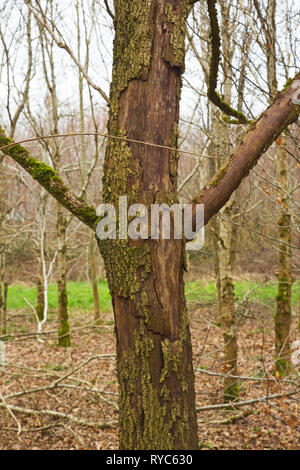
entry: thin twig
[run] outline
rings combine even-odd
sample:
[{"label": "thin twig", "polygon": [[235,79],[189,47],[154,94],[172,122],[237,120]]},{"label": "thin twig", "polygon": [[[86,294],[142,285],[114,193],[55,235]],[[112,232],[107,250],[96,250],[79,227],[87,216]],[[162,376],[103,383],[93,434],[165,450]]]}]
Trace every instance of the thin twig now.
[{"label": "thin twig", "polygon": [[299,393],[299,391],[292,391],[292,392],[280,394],[275,394],[267,396],[261,397],[261,398],[243,401],[237,402],[233,402],[220,404],[210,405],[199,407],[196,410],[197,412],[216,409],[232,408],[249,405],[260,402],[269,401],[270,399],[274,399],[279,398],[291,396]]},{"label": "thin twig", "polygon": [[18,437],[20,435],[22,431],[22,427],[20,422],[19,421],[16,417],[11,408],[10,405],[7,404],[0,390],[0,397],[2,401],[2,405],[0,402],[0,407],[5,407],[8,411],[9,413],[13,418],[17,424],[18,428],[17,435]]},{"label": "thin twig", "polygon": [[6,408],[9,410],[17,412],[31,415],[31,414],[39,416],[49,416],[61,418],[66,419],[75,423],[78,424],[91,427],[96,427],[102,429],[108,428],[113,426],[117,424],[117,420],[112,420],[105,422],[99,422],[101,423],[95,422],[87,421],[72,415],[65,413],[52,410],[37,410],[25,408],[9,404],[0,403],[0,408]]}]

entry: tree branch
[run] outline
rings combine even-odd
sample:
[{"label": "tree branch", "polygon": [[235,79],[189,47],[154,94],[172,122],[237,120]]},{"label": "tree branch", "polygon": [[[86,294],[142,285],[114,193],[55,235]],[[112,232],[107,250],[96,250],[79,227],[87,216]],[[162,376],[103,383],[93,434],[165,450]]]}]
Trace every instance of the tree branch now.
[{"label": "tree branch", "polygon": [[235,124],[246,123],[251,123],[242,112],[236,110],[223,100],[219,94],[216,90],[217,86],[218,70],[219,65],[220,61],[220,56],[221,52],[220,49],[221,43],[220,36],[220,32],[217,15],[216,4],[216,0],[207,0],[211,31],[211,56],[209,76],[208,89],[208,96],[211,101],[228,116],[236,117],[236,120],[228,122]]},{"label": "tree branch", "polygon": [[247,400],[238,402],[224,403],[220,404],[210,405],[199,407],[195,410],[198,412],[215,409],[219,409],[232,408],[243,406],[251,405],[252,404],[266,401],[267,402],[272,399],[287,397],[291,396],[296,395],[299,393],[297,390],[286,393],[269,395],[255,399]]},{"label": "tree branch", "polygon": [[47,23],[46,19],[39,16],[36,11],[31,4],[31,0],[24,0],[26,4],[29,9],[33,14],[37,21],[41,26],[45,28],[55,42],[58,47],[63,49],[67,52],[82,74],[91,87],[100,93],[100,94],[108,104],[110,103],[109,99],[105,92],[98,86],[93,82],[87,73],[84,68],[79,62],[75,56],[73,52],[67,44],[57,37]]},{"label": "tree branch", "polygon": [[114,15],[111,9],[110,8],[107,0],[104,0],[105,6],[108,13],[110,17],[114,20]]},{"label": "tree branch", "polygon": [[29,409],[9,404],[0,403],[0,408],[5,408],[11,411],[32,415],[39,416],[50,416],[68,420],[77,424],[92,427],[103,429],[117,425],[117,420],[110,420],[106,422],[90,422],[72,415],[71,414],[47,409],[43,410]]},{"label": "tree branch", "polygon": [[[284,130],[298,119],[300,111],[300,105],[295,105],[292,100],[293,95],[300,90],[291,86],[294,81],[300,78],[299,72],[290,83],[288,88],[279,93],[273,103],[262,114],[259,119],[252,124],[238,145],[234,152],[208,184],[193,200],[191,204],[204,204],[204,217],[205,225],[226,203],[230,197],[260,158]],[[196,214],[196,208],[194,205],[192,213]]]},{"label": "tree branch", "polygon": [[29,93],[29,89],[31,77],[32,67],[33,62],[32,49],[31,23],[31,13],[29,10],[28,14],[27,27],[27,38],[28,60],[27,71],[24,80],[25,85],[24,90],[21,94],[22,95],[22,99],[16,110],[11,122],[10,137],[14,136],[15,131],[18,120],[23,110],[28,99]]},{"label": "tree branch", "polygon": [[32,157],[27,149],[18,144],[14,144],[13,140],[6,136],[4,131],[0,128],[0,150],[6,155],[11,157],[18,163],[37,181],[63,206],[85,224],[94,230],[99,219],[94,208],[89,206],[80,199],[74,195],[64,183],[58,174],[49,166]]}]

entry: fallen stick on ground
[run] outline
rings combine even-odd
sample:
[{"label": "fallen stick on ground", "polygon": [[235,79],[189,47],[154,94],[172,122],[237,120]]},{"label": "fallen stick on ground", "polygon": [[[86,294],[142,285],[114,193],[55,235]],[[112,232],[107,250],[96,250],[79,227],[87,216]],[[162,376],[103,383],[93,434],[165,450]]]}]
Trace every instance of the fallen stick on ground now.
[{"label": "fallen stick on ground", "polygon": [[113,420],[105,422],[99,422],[101,423],[87,421],[66,413],[50,410],[38,410],[23,408],[14,405],[8,404],[0,403],[0,408],[6,408],[12,411],[27,414],[32,414],[38,416],[49,416],[61,418],[66,419],[75,423],[78,424],[91,427],[97,427],[102,429],[116,425],[118,422],[117,420]]},{"label": "fallen stick on ground", "polygon": [[233,409],[236,407],[244,406],[253,404],[255,403],[267,401],[273,399],[292,396],[293,395],[299,394],[299,391],[292,391],[288,393],[270,395],[255,399],[237,402],[233,402],[220,404],[210,405],[199,407],[196,410],[197,412],[216,409],[220,409],[229,408]]},{"label": "fallen stick on ground", "polygon": [[238,420],[243,418],[249,415],[254,412],[250,409],[248,409],[241,412],[239,413],[223,419],[221,420],[213,420],[209,421],[203,420],[198,420],[198,423],[204,423],[209,425],[213,425],[232,424]]}]

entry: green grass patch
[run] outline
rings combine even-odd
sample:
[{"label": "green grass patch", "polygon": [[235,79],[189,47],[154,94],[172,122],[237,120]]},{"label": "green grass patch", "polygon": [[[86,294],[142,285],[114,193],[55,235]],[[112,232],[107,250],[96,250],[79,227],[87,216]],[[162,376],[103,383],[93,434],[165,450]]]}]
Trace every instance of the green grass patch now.
[{"label": "green grass patch", "polygon": [[[277,286],[274,282],[262,283],[244,280],[235,282],[235,294],[236,300],[241,300],[247,295],[247,299],[251,302],[257,302],[268,306],[273,309],[276,302]],[[93,298],[92,287],[89,282],[69,281],[67,284],[69,310],[89,311],[93,310]],[[191,306],[199,303],[203,304],[216,302],[216,293],[215,282],[192,281],[186,283],[186,294],[187,300]],[[24,299],[25,297],[34,307],[36,304],[36,286],[12,285],[8,291],[8,309],[13,310],[29,308]],[[102,312],[109,311],[112,309],[111,298],[106,280],[98,283],[100,306]],[[49,305],[49,311],[57,310],[57,284],[51,284],[48,291]],[[292,306],[297,305],[299,297],[299,284],[294,282],[292,290]]]},{"label": "green grass patch", "polygon": [[[271,308],[275,307],[277,291],[277,283],[273,282],[263,283],[244,280],[235,282],[234,287],[235,297],[237,301],[243,300],[245,297],[249,301],[264,304]],[[193,302],[200,303],[212,303],[216,302],[216,289],[214,281],[208,282],[194,281],[186,283],[186,295],[188,302],[193,303]],[[292,296],[291,301],[293,306],[297,305],[299,301],[299,283],[294,283],[292,287]]]},{"label": "green grass patch", "polygon": [[[67,283],[68,299],[69,310],[75,310],[86,311],[93,310],[93,293],[91,284],[87,282],[70,281]],[[37,293],[36,286],[13,285],[8,288],[8,309],[13,310],[29,308],[24,299],[25,297],[34,307],[36,304]],[[100,308],[102,312],[108,311],[112,309],[110,293],[106,281],[99,281],[98,286]],[[49,284],[48,294],[49,310],[57,310],[57,284]]]}]

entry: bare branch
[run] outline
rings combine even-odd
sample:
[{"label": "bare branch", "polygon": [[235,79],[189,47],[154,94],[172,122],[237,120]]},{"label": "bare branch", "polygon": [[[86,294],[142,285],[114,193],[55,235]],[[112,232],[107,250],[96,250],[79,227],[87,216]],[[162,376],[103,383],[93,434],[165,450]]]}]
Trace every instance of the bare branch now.
[{"label": "bare branch", "polygon": [[229,104],[224,101],[216,90],[217,86],[218,69],[220,60],[220,49],[221,43],[220,36],[220,32],[217,15],[216,4],[216,0],[207,0],[208,6],[208,11],[210,20],[211,32],[211,56],[209,77],[208,90],[208,96],[211,101],[228,116],[236,117],[236,121],[229,121],[235,124],[246,123],[250,123],[243,113],[232,108]]},{"label": "bare branch", "polygon": [[[192,201],[193,204],[205,204],[205,224],[223,207],[230,197],[260,158],[284,130],[298,119],[300,111],[300,106],[294,104],[291,98],[295,92],[295,88],[290,86],[285,90],[278,94],[272,105],[264,111],[258,120],[252,124],[249,131],[246,133],[234,152],[208,184]],[[295,80],[300,78],[300,72],[293,78]]]},{"label": "bare branch", "polygon": [[80,199],[74,195],[64,183],[58,174],[49,166],[32,157],[29,151],[20,145],[19,144],[11,145],[15,142],[5,135],[4,131],[0,127],[0,146],[5,155],[7,155],[14,159],[18,163],[37,181],[63,206],[85,224],[94,230],[99,219],[94,208],[89,206]]},{"label": "bare branch", "polygon": [[114,15],[110,8],[108,4],[108,1],[106,0],[104,0],[105,6],[108,13],[110,15],[113,20],[114,20]]},{"label": "bare branch", "polygon": [[237,402],[224,403],[220,404],[210,405],[199,407],[195,410],[198,412],[209,410],[217,409],[232,408],[254,404],[254,403],[267,402],[272,399],[283,398],[299,394],[299,391],[295,390],[287,393],[277,394],[268,395],[260,398],[249,400],[248,400]]},{"label": "bare branch", "polygon": [[17,419],[10,406],[6,404],[6,401],[5,401],[3,396],[0,390],[0,397],[2,401],[2,405],[1,403],[0,406],[5,407],[8,411],[9,413],[13,418],[17,424],[18,428],[18,430],[17,435],[19,436],[21,434],[22,428],[20,421]]},{"label": "bare branch", "polygon": [[83,66],[79,62],[70,47],[63,41],[56,36],[47,23],[46,18],[41,18],[31,4],[30,0],[24,0],[29,9],[33,14],[36,19],[41,26],[44,27],[53,39],[59,48],[64,49],[69,55],[77,66],[84,77],[91,87],[97,91],[104,99],[108,104],[111,102],[105,92],[98,86],[94,83],[86,72]]},{"label": "bare branch", "polygon": [[52,410],[39,410],[23,408],[9,404],[0,403],[0,408],[5,408],[11,411],[32,415],[31,414],[38,416],[50,416],[64,419],[68,419],[70,421],[81,425],[103,429],[113,426],[117,424],[117,420],[112,420],[102,423],[86,421],[70,414],[65,413]]},{"label": "bare branch", "polygon": [[31,13],[29,10],[28,15],[27,27],[28,61],[27,70],[25,78],[25,87],[22,93],[22,99],[15,112],[12,118],[11,122],[10,137],[13,137],[16,128],[17,122],[24,108],[28,98],[29,92],[29,88],[31,77],[32,65],[33,61],[32,56],[32,48],[31,25]]}]

